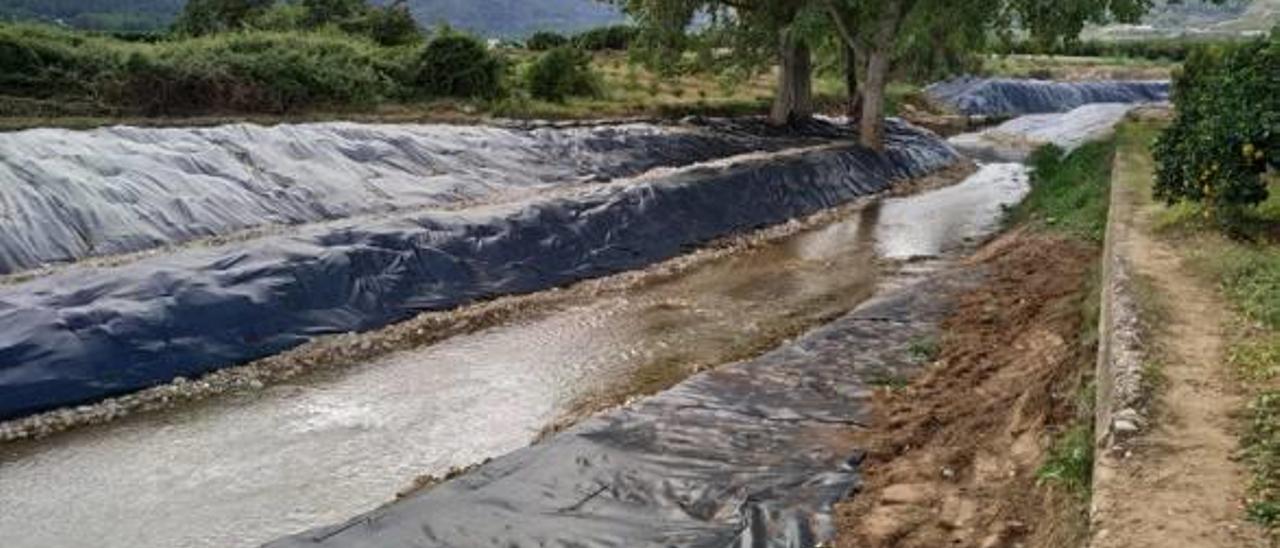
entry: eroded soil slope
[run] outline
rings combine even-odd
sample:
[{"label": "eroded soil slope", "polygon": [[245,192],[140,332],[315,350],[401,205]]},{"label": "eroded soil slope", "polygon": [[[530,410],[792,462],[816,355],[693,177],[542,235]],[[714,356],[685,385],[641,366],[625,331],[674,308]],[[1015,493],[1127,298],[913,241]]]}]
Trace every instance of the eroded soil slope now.
[{"label": "eroded soil slope", "polygon": [[1083,534],[1083,500],[1076,501],[1064,489],[1037,481],[1037,472],[1054,437],[1080,413],[1077,396],[1093,355],[1084,312],[1098,249],[1074,241],[1017,230],[988,246],[971,260],[990,271],[987,284],[964,295],[946,324],[936,360],[922,377],[905,388],[881,392],[873,427],[860,434],[869,452],[864,466],[865,488],[838,510],[841,547],[1060,546],[1076,545]]}]

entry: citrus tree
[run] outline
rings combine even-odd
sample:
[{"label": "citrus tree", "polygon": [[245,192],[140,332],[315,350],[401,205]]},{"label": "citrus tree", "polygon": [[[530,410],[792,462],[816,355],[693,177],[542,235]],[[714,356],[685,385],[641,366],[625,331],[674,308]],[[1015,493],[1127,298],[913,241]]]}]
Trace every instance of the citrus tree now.
[{"label": "citrus tree", "polygon": [[1157,141],[1154,151],[1157,167],[1154,195],[1170,204],[1187,201],[1205,204],[1207,213],[1228,224],[1239,219],[1246,209],[1268,199],[1268,190],[1263,176],[1270,165],[1273,169],[1280,161],[1280,26],[1269,37],[1238,44],[1200,47],[1191,53],[1182,71],[1175,77],[1174,94],[1176,114],[1172,124]]}]

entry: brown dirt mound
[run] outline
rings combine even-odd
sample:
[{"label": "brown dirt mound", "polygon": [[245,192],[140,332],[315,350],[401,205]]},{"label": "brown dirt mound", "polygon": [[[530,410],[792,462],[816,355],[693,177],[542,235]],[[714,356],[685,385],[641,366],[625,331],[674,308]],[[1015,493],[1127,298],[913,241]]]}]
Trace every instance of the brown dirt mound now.
[{"label": "brown dirt mound", "polygon": [[869,453],[864,463],[865,484],[860,493],[837,509],[840,547],[1067,546],[1084,537],[1085,502],[1050,485],[1038,485],[1036,473],[1056,433],[1075,419],[1079,388],[1093,360],[1092,345],[1085,335],[1083,312],[1098,251],[1095,247],[1018,230],[990,244],[970,260],[991,273],[983,286],[963,295],[945,325],[939,356],[926,373],[904,390],[883,392],[877,396],[875,420],[871,428],[858,434]]}]

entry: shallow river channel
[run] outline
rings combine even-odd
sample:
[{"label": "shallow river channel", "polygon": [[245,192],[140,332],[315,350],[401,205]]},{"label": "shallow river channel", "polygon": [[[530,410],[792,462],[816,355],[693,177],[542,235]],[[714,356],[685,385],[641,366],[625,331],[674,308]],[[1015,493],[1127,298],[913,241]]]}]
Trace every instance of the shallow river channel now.
[{"label": "shallow river channel", "polygon": [[1004,206],[1019,201],[1028,188],[1025,168],[1018,164],[989,164],[960,184],[911,196],[873,201],[834,221],[746,251],[711,260],[673,276],[583,298],[571,298],[529,317],[367,363],[244,394],[222,396],[170,411],[144,414],[43,439],[0,445],[0,537],[7,548],[91,546],[101,548],[248,547],[311,527],[338,522],[389,501],[422,474],[439,474],[520,448],[576,404],[616,387],[654,364],[714,365],[741,358],[854,308],[901,273],[943,260],[996,230]]}]

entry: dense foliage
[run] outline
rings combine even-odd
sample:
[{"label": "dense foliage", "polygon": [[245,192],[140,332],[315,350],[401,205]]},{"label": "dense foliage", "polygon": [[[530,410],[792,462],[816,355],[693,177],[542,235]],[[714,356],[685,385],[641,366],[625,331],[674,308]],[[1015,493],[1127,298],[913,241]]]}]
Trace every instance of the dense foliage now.
[{"label": "dense foliage", "polygon": [[52,100],[59,102],[88,101],[110,109],[152,114],[222,111],[282,112],[308,106],[365,104],[396,93],[395,67],[375,44],[336,33],[309,33],[239,32],[186,40],[151,43],[132,43],[35,26],[0,26],[0,95]]},{"label": "dense foliage", "polygon": [[422,34],[408,7],[407,0],[395,0],[383,6],[363,0],[190,0],[174,25],[174,30],[183,35],[196,36],[251,29],[281,31],[305,31],[333,29],[359,36],[367,37],[383,45],[392,46],[411,44],[421,41]]},{"label": "dense foliage", "polygon": [[1193,49],[1202,44],[1188,38],[1154,38],[1156,39],[1112,41],[1091,40],[1062,42],[1048,45],[1030,40],[1019,40],[1001,41],[991,45],[990,52],[1000,54],[1043,54],[1094,57],[1136,58],[1154,60],[1184,61]]},{"label": "dense foliage", "polygon": [[1244,209],[1267,200],[1267,186],[1262,176],[1270,164],[1273,168],[1280,163],[1280,69],[1280,31],[1279,27],[1270,37],[1240,44],[1208,46],[1195,49],[1175,79],[1174,95],[1176,114],[1174,122],[1157,141],[1154,151],[1157,164],[1156,196],[1172,204],[1183,200],[1207,204],[1208,210],[1222,221],[1238,220]]},{"label": "dense foliage", "polygon": [[550,31],[540,31],[533,34],[525,43],[526,48],[533,51],[546,51],[567,45],[570,40],[562,34]]},{"label": "dense foliage", "polygon": [[616,51],[627,50],[639,31],[635,27],[627,25],[614,25],[590,29],[575,36],[572,41],[575,46],[589,51],[615,50]]},{"label": "dense foliage", "polygon": [[117,104],[128,105],[149,114],[232,111],[267,112],[285,112],[321,105],[366,105],[397,92],[392,76],[393,67],[381,60],[377,47],[338,35],[318,33],[265,33],[236,33],[175,42],[154,50],[133,52],[116,75],[103,81],[105,98]]},{"label": "dense foliage", "polygon": [[1114,140],[1086,144],[1068,154],[1057,146],[1047,145],[1040,148],[1027,161],[1033,168],[1031,179],[1031,190],[1026,199],[1008,213],[1011,222],[1032,222],[1084,240],[1101,243],[1105,235],[1111,172],[1116,148]]},{"label": "dense foliage", "polygon": [[249,30],[151,42],[131,42],[41,25],[0,25],[0,115],[111,114],[182,115],[233,112],[283,113],[311,109],[364,107],[380,101],[443,97],[490,99],[502,94],[503,61],[476,38],[456,33],[443,34],[425,45],[390,47],[328,27],[313,31],[273,31]]},{"label": "dense foliage", "polygon": [[420,54],[416,68],[416,88],[430,96],[470,98],[495,98],[502,94],[501,80],[503,71],[503,62],[491,53],[482,42],[468,35],[450,33],[433,39]]},{"label": "dense foliage", "polygon": [[543,54],[528,68],[525,75],[527,89],[534,98],[560,103],[570,96],[597,96],[601,90],[600,79],[591,68],[591,56],[581,50],[569,47],[559,47]]},{"label": "dense foliage", "polygon": [[530,36],[525,42],[525,48],[534,51],[547,51],[569,45],[589,51],[622,50],[627,50],[638,32],[637,28],[629,25],[614,25],[589,29],[571,37],[552,31],[539,31]]}]

